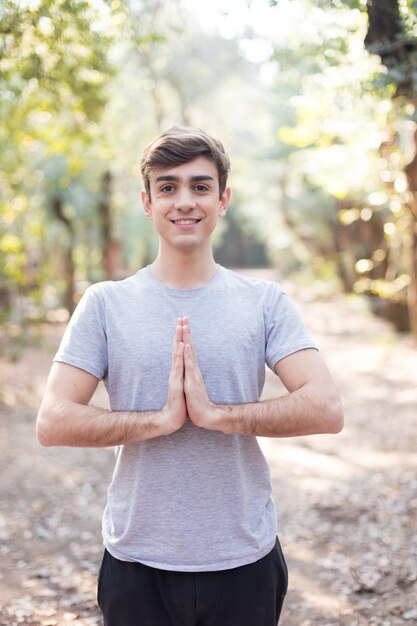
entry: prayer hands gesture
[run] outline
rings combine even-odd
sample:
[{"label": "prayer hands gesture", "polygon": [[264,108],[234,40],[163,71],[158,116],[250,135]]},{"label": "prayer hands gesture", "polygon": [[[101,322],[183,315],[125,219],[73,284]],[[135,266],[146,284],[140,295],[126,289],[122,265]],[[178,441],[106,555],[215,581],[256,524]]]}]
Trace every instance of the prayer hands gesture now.
[{"label": "prayer hands gesture", "polygon": [[172,353],[172,366],[168,383],[168,399],[163,411],[169,433],[180,429],[188,417],[196,426],[215,430],[215,416],[217,409],[216,405],[209,399],[201,372],[199,368],[192,340],[188,317],[178,318]]}]

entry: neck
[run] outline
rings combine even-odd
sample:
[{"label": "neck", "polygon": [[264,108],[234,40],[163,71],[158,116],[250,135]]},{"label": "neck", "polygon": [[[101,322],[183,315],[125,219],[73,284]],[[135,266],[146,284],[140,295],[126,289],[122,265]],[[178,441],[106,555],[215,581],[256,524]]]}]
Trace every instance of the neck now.
[{"label": "neck", "polygon": [[187,251],[179,250],[169,255],[165,255],[160,247],[157,257],[150,266],[151,271],[160,281],[174,288],[194,288],[202,286],[210,281],[218,271],[211,249],[204,254],[201,249],[194,251]]}]

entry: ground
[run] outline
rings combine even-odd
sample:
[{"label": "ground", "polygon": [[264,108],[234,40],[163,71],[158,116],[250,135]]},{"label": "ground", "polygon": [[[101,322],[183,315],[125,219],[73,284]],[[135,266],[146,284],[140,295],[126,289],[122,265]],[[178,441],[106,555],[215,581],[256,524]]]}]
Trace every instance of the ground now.
[{"label": "ground", "polygon": [[[282,626],[392,626],[417,623],[417,349],[408,335],[397,336],[388,324],[371,316],[362,300],[329,294],[319,289],[288,287],[332,372],[343,396],[346,424],[342,434],[288,439],[260,439],[269,462],[278,514],[279,534],[290,572],[290,585],[281,622]],[[102,553],[100,525],[106,490],[113,466],[113,452],[109,449],[42,448],[36,441],[34,425],[36,412],[54,351],[65,328],[60,324],[45,326],[38,346],[24,348],[10,361],[11,349],[0,358],[0,561],[0,625],[59,626],[68,624],[82,626],[101,623],[95,600],[96,575]],[[284,392],[275,376],[268,372],[264,396],[269,397]],[[106,403],[105,392],[101,388],[95,401]]]}]

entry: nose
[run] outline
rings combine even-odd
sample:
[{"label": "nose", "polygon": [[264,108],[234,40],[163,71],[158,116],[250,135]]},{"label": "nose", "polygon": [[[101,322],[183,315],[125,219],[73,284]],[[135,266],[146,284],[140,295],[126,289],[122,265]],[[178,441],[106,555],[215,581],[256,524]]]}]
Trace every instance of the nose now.
[{"label": "nose", "polygon": [[196,207],[196,201],[191,190],[187,187],[181,187],[178,191],[177,196],[175,202],[175,208],[179,210],[186,211],[192,209]]}]

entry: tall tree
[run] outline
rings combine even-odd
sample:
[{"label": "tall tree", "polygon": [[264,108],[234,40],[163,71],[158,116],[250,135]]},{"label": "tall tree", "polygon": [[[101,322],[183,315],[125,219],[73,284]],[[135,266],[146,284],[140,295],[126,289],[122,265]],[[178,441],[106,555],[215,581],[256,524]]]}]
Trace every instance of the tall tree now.
[{"label": "tall tree", "polygon": [[[398,0],[374,0],[367,4],[368,22],[367,34],[364,41],[367,49],[378,55],[390,74],[395,90],[393,96],[400,111],[404,110],[404,102],[410,104],[414,110],[417,104],[417,2],[402,3],[401,9]],[[409,275],[408,300],[411,327],[414,335],[417,339],[417,126],[414,122],[414,129],[409,131],[414,147],[414,155],[411,161],[405,166],[405,171],[409,189],[412,195],[410,201],[405,204],[408,210],[409,219],[408,238]]]},{"label": "tall tree", "polygon": [[[12,236],[19,241],[19,253],[13,264],[13,272],[3,271],[3,288],[13,288],[18,274],[20,287],[26,291],[37,289],[46,265],[44,255],[45,243],[51,253],[56,236],[65,249],[62,260],[67,282],[66,303],[71,310],[74,305],[74,267],[73,250],[75,229],[74,216],[66,208],[69,197],[82,188],[96,166],[99,149],[93,146],[100,145],[100,131],[98,126],[107,98],[105,89],[112,72],[107,56],[111,39],[105,31],[104,18],[109,16],[108,5],[93,3],[89,0],[45,0],[22,4],[14,0],[3,0],[0,16],[0,87],[1,97],[0,156],[2,191],[0,201],[0,210],[5,220],[0,236],[0,252],[10,260],[14,253],[8,242]],[[60,230],[46,227],[50,218],[56,218],[62,226]]]},{"label": "tall tree", "polygon": [[[387,0],[366,3],[359,0],[319,0],[290,3],[303,7],[305,20],[291,41],[276,49],[276,61],[289,73],[298,76],[294,86],[288,123],[280,127],[279,136],[291,151],[284,154],[286,163],[290,163],[290,181],[286,175],[286,188],[291,187],[285,206],[287,211],[292,211],[291,222],[299,236],[315,248],[319,268],[324,257],[333,259],[345,288],[368,294],[377,309],[390,316],[400,330],[407,326],[405,313],[407,291],[409,296],[409,316],[414,332],[415,268],[407,259],[415,258],[414,245],[414,213],[415,191],[411,202],[404,173],[415,107],[415,43],[416,21],[410,2],[401,4]],[[410,181],[410,167],[405,170]]]}]

